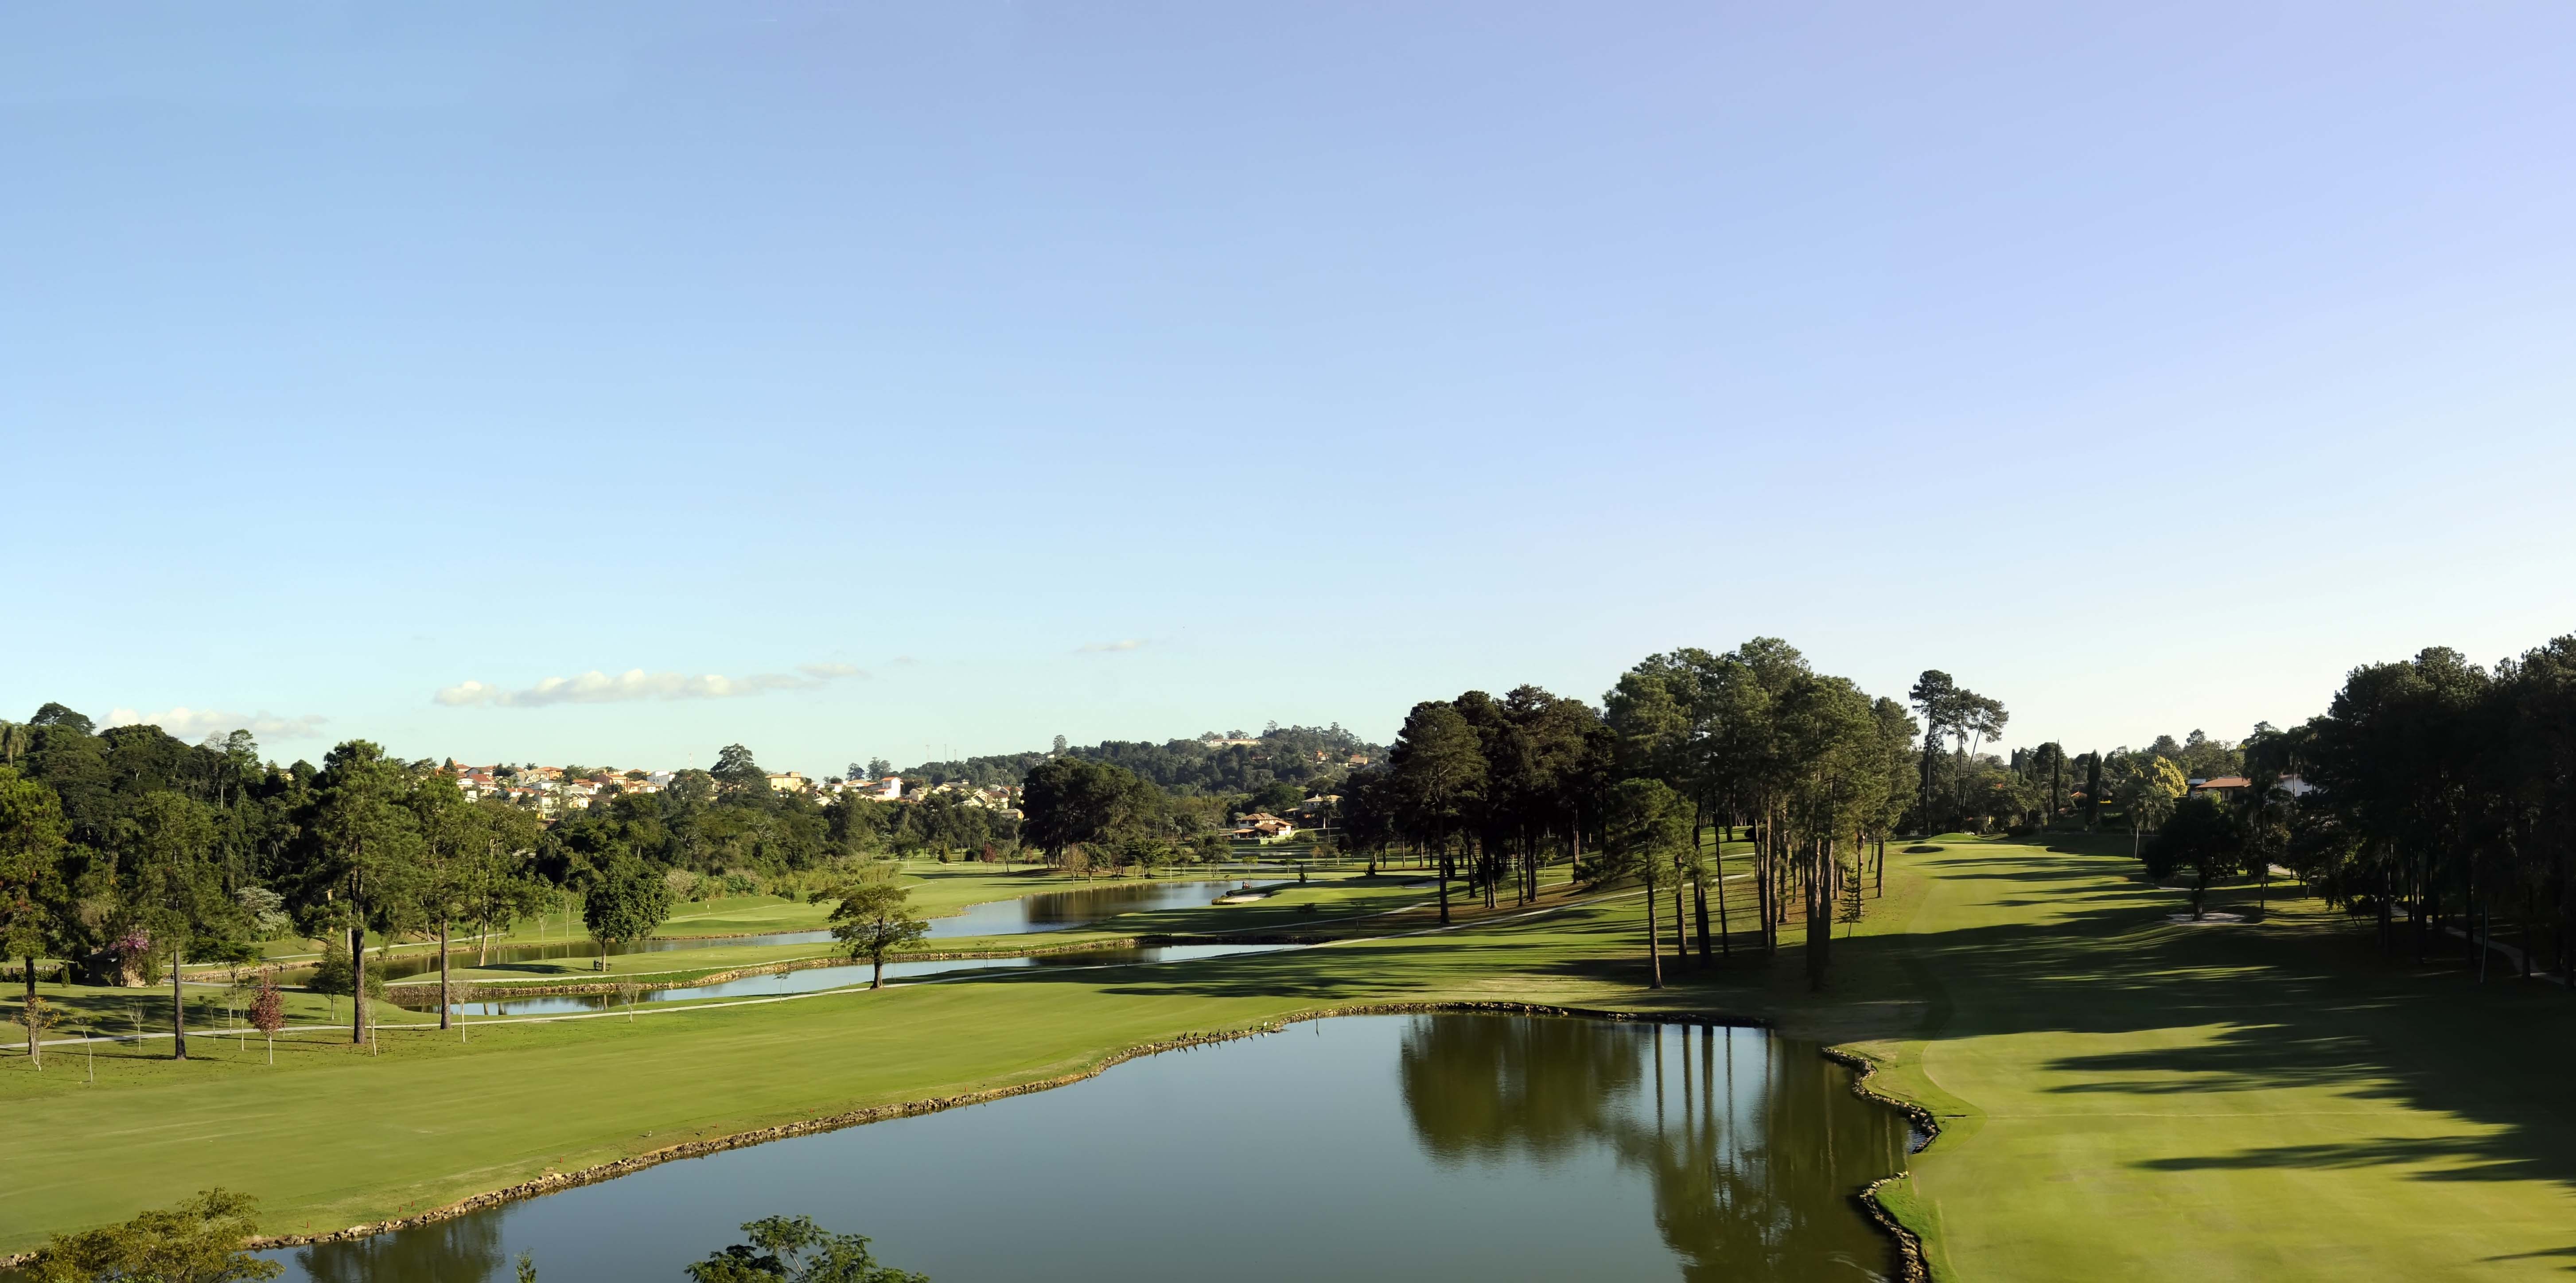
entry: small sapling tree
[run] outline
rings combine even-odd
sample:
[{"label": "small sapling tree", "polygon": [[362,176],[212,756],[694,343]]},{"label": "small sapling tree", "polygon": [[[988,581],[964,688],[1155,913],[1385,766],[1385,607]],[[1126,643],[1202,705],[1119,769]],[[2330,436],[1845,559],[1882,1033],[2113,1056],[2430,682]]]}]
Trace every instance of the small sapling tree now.
[{"label": "small sapling tree", "polygon": [[24,1000],[22,1016],[27,1034],[31,1062],[36,1070],[42,1071],[41,1048],[43,1030],[53,1022],[51,1006],[42,996],[31,995]]},{"label": "small sapling tree", "polygon": [[253,1026],[261,1030],[267,1043],[267,1064],[274,1065],[274,1037],[285,1025],[283,993],[276,984],[272,972],[263,970],[259,986],[252,995],[250,1006],[250,1020]]}]

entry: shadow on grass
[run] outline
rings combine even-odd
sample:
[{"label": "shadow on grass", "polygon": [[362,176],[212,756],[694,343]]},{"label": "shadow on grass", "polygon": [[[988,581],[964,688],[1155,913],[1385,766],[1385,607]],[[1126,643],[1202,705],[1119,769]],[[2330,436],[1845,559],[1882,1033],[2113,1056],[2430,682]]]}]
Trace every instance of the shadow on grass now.
[{"label": "shadow on grass", "polygon": [[[1943,879],[2013,881],[2034,891],[1986,902],[2016,909],[2014,922],[1888,940],[1882,947],[1911,949],[1956,1000],[1944,1036],[2193,1032],[2173,1045],[2058,1057],[2041,1065],[2053,1092],[2073,1096],[2165,1097],[2291,1091],[2391,1104],[2452,1123],[2445,1135],[2235,1148],[2141,1161],[2147,1171],[2345,1171],[2378,1168],[2423,1181],[2536,1181],[2576,1190],[2576,1098],[2566,1090],[2566,1065],[2576,1061],[2576,1001],[2563,989],[2497,975],[2482,985],[2456,955],[2425,966],[2377,951],[2367,924],[2275,892],[2268,915],[2257,913],[2258,888],[2238,885],[2213,892],[2210,908],[2246,914],[2250,922],[2196,926],[2167,920],[2187,907],[2187,893],[2143,884],[2125,853],[2005,857],[1936,863],[1929,872]],[[2575,1245],[2524,1256],[2576,1256]]]},{"label": "shadow on grass", "polygon": [[[2154,1097],[2299,1089],[2391,1103],[2460,1122],[2454,1134],[2434,1138],[2359,1138],[2347,1143],[2265,1147],[2158,1159],[2140,1166],[2160,1171],[2400,1168],[2416,1180],[2538,1180],[2576,1189],[2576,1095],[2565,1091],[2565,1065],[2576,1062],[2576,1002],[2565,990],[2498,977],[2481,986],[2456,962],[2425,967],[2377,953],[2366,928],[2313,905],[2275,910],[2269,922],[2196,927],[2167,921],[2186,906],[2183,894],[2142,884],[2128,855],[1960,845],[1915,866],[1936,880],[1995,885],[1991,905],[2013,909],[2012,920],[1952,930],[1835,939],[1831,994],[1806,998],[1799,925],[1788,926],[1778,957],[1742,952],[1706,970],[1667,962],[1666,1002],[1737,1011],[1912,1001],[1943,1013],[1942,1037],[2209,1031],[2169,1047],[2061,1056],[2042,1065],[2058,1094]],[[1348,964],[1325,968],[1301,953],[1248,955],[1138,971],[1113,983],[1117,993],[1361,1002],[1432,990],[1492,989],[1497,978],[1639,985],[1644,967],[1635,902],[1445,934],[1341,947]],[[2255,887],[2213,891],[2212,909],[2251,911]],[[995,977],[988,983],[1066,983],[1083,977],[1035,973]]]}]

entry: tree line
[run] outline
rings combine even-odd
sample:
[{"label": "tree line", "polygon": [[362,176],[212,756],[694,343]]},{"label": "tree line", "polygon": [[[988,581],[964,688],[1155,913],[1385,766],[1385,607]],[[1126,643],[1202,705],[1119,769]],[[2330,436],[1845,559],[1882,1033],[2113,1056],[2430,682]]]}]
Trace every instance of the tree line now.
[{"label": "tree line", "polygon": [[1212,862],[1225,858],[1230,850],[1227,821],[1248,799],[1165,789],[1124,766],[1069,753],[1041,758],[1020,778],[1023,839],[1053,865],[1077,874],[1103,867],[1131,867],[1146,871],[1182,860]]},{"label": "tree line", "polygon": [[492,798],[468,800],[453,764],[399,760],[364,739],[336,745],[319,765],[264,763],[246,731],[189,745],[148,724],[98,729],[84,714],[48,703],[25,723],[0,723],[0,954],[21,962],[32,1055],[41,1056],[38,960],[53,959],[97,984],[169,984],[175,1055],[187,1055],[182,966],[256,960],[261,942],[295,936],[326,942],[314,988],[352,994],[351,1039],[368,1038],[367,993],[380,987],[366,941],[375,936],[377,958],[400,935],[440,941],[442,1026],[447,1025],[447,944],[461,931],[480,942],[575,899],[602,953],[655,931],[678,895],[747,890],[864,852],[929,848],[983,850],[1017,841],[1016,820],[947,796],[905,806],[846,795],[826,805],[805,794],[775,792],[748,748],[726,746],[711,770],[682,772],[661,792],[615,792],[549,826],[533,809]]},{"label": "tree line", "polygon": [[[1052,759],[1070,757],[1114,766],[1168,792],[1181,795],[1253,795],[1275,786],[1289,786],[1293,797],[1305,795],[1305,788],[1339,776],[1353,756],[1373,756],[1383,751],[1336,724],[1321,728],[1271,724],[1256,737],[1237,731],[1227,734],[1211,731],[1195,739],[1175,739],[1158,744],[1146,741],[1104,741],[1095,745],[1068,745],[1060,735],[1049,750],[972,757],[957,761],[929,761],[898,774],[934,784],[957,782],[983,787],[1020,784],[1031,770]],[[863,777],[857,764],[852,765],[853,778],[876,778],[893,772],[878,758]]]},{"label": "tree line", "polygon": [[2201,878],[2280,864],[2332,902],[2371,920],[2381,947],[2423,958],[2454,947],[2484,975],[2499,958],[2525,976],[2547,969],[2576,981],[2576,636],[2563,636],[2487,668],[2448,648],[2429,648],[2407,659],[2352,669],[2324,713],[2288,730],[2262,725],[2237,749],[2248,784],[2233,801],[2203,792],[2170,804],[2149,858]]},{"label": "tree line", "polygon": [[[1925,728],[1902,702],[1868,695],[1849,679],[1816,672],[1798,649],[1776,638],[1756,638],[1722,654],[1690,647],[1650,656],[1623,673],[1598,707],[1525,685],[1498,699],[1480,690],[1414,705],[1384,764],[1354,772],[1342,787],[1345,840],[1375,856],[1398,851],[1434,869],[1443,921],[1449,920],[1452,879],[1489,907],[1535,900],[1544,871],[1560,864],[1580,883],[1635,882],[1646,892],[1650,982],[1661,985],[1666,922],[1675,960],[1695,957],[1702,966],[1738,947],[1731,895],[1746,897],[1755,924],[1746,948],[1777,951],[1786,925],[1803,920],[1811,981],[1823,983],[1835,920],[1857,920],[1870,877],[1883,881],[1884,841],[1914,815],[1926,759],[1915,752]],[[1741,834],[1748,869],[1728,875],[1716,856]],[[1953,729],[1952,704],[1941,704],[1932,723],[1936,736]],[[1980,716],[1999,725],[2001,706],[1985,700]]]}]

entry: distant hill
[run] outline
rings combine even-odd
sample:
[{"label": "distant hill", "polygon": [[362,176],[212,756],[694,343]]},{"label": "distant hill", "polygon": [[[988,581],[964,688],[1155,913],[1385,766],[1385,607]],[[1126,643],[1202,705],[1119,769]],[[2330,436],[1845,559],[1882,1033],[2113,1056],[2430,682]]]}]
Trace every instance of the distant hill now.
[{"label": "distant hill", "polygon": [[[1066,754],[1116,764],[1167,789],[1213,794],[1250,792],[1279,781],[1297,784],[1346,770],[1353,755],[1379,760],[1385,752],[1336,724],[1325,728],[1271,726],[1256,736],[1210,732],[1193,739],[1176,739],[1159,744],[1143,741],[1105,741],[1095,745],[1066,747]],[[921,764],[898,773],[908,779],[923,778],[934,784],[957,779],[975,785],[1018,784],[1032,766],[1051,756],[1044,750]]]}]

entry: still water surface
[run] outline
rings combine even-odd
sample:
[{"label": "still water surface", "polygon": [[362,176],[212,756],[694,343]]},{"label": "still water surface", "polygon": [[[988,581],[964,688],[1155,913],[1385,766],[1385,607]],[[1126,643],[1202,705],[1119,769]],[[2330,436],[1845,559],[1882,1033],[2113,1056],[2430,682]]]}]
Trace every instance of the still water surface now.
[{"label": "still water surface", "polygon": [[[1183,961],[1302,947],[1284,944],[1211,944],[1115,948],[993,958],[888,962],[883,973],[888,982],[978,971],[1055,967],[1083,967]],[[659,1002],[758,997],[824,990],[869,983],[874,969],[871,963],[855,963],[755,975],[710,984],[655,990],[637,995],[639,1006]],[[621,1002],[615,995],[592,993],[452,1003],[451,1009],[463,1015],[490,1017],[557,1014],[614,1010]],[[401,1003],[409,1009],[434,1012],[437,1006],[434,992],[418,1003],[405,996]]]},{"label": "still water surface", "polygon": [[508,1279],[517,1253],[533,1251],[545,1282],[682,1279],[681,1266],[735,1240],[737,1224],[767,1214],[810,1214],[828,1227],[872,1235],[880,1260],[950,1283],[1046,1278],[1057,1283],[1151,1283],[1224,1277],[1231,1283],[1343,1280],[1868,1280],[1890,1275],[1890,1249],[1850,1198],[1859,1185],[1903,1166],[1910,1131],[1901,1116],[1851,1095],[1849,1073],[1807,1045],[1755,1030],[1688,1029],[1544,1018],[1439,1015],[1340,1018],[1292,1026],[1281,1034],[1144,1058],[1067,1088],[720,1153],[366,1242],[276,1251],[290,1281],[418,1283]]},{"label": "still water surface", "polygon": [[[1204,906],[1243,886],[1260,887],[1279,885],[1279,879],[1126,882],[1035,894],[973,905],[958,914],[929,920],[929,938],[995,936],[1074,929],[1125,913]],[[609,947],[610,956],[722,947],[821,944],[833,940],[828,929],[732,936],[654,937]],[[495,946],[488,955],[493,964],[598,957],[599,944],[584,938],[554,942]],[[386,978],[395,980],[437,972],[436,954],[432,952],[399,955],[384,964]],[[459,944],[453,952],[455,966],[472,965],[479,955],[472,945]]]}]

